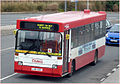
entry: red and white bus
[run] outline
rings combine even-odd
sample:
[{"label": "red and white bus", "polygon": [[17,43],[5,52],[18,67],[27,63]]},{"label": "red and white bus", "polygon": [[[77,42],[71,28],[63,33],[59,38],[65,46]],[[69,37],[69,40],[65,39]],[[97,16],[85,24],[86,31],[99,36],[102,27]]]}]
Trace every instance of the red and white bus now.
[{"label": "red and white bus", "polygon": [[23,19],[17,20],[17,28],[16,37],[15,54],[14,67],[14,71],[17,73],[21,73],[26,74],[43,76],[60,77],[67,75],[71,76],[74,71],[90,63],[94,65],[97,63],[98,59],[99,58],[103,56],[105,52],[105,43],[106,23],[106,14],[104,11],[94,12],[90,12],[92,11],[85,9],[87,10],[81,11],[73,11],[58,13],[45,15],[43,16],[34,17]]}]

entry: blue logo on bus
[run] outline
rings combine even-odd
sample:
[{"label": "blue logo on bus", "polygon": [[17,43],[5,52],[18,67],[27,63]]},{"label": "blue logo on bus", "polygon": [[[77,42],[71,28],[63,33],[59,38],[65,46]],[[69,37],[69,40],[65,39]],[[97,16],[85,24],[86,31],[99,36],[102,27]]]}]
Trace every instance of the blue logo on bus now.
[{"label": "blue logo on bus", "polygon": [[95,49],[96,48],[96,44],[94,40],[93,42],[90,42],[79,47],[78,52],[78,56],[82,55],[83,54],[87,53]]}]

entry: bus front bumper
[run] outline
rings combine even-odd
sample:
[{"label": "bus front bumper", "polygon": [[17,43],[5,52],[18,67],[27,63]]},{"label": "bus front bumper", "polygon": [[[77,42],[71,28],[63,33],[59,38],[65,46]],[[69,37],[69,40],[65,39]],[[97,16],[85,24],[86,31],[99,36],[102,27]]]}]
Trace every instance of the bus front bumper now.
[{"label": "bus front bumper", "polygon": [[58,68],[50,68],[36,67],[30,66],[18,65],[18,62],[15,62],[14,65],[14,72],[19,73],[33,75],[43,76],[56,77],[62,77],[62,65],[58,66],[56,67]]}]

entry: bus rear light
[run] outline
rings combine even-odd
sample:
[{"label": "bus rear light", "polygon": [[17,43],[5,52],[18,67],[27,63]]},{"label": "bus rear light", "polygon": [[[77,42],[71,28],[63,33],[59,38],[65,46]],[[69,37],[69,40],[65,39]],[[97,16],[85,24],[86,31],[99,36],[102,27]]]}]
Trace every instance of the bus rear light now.
[{"label": "bus rear light", "polygon": [[57,57],[57,59],[62,59],[62,57]]},{"label": "bus rear light", "polygon": [[15,56],[18,56],[19,54],[20,53],[15,53]]}]

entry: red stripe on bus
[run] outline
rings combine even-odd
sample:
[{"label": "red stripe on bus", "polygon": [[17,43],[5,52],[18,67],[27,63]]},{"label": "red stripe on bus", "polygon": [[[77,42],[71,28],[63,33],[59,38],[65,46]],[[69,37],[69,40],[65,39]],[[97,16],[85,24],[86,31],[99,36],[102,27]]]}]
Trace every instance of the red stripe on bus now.
[{"label": "red stripe on bus", "polygon": [[[92,51],[91,51],[83,55],[79,56],[75,58],[75,70],[76,70],[88,64],[93,61],[94,61],[95,50],[94,50]],[[98,58],[102,57],[104,55],[105,49],[105,45],[98,48]]]},{"label": "red stripe on bus", "polygon": [[[14,69],[16,73],[20,73],[34,75],[45,76],[58,77],[62,77],[62,65],[58,66],[57,65],[57,69],[51,68],[37,67],[27,66],[21,65],[23,66],[19,65],[18,66],[18,62],[15,62],[15,69]],[[42,71],[33,71],[32,68],[36,68],[44,70]]]}]

